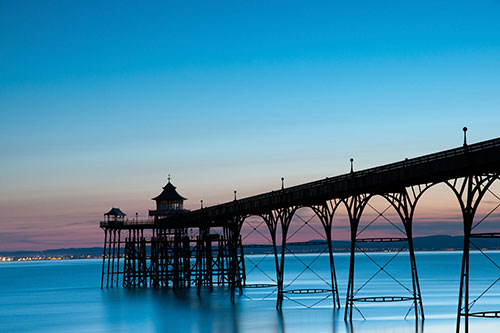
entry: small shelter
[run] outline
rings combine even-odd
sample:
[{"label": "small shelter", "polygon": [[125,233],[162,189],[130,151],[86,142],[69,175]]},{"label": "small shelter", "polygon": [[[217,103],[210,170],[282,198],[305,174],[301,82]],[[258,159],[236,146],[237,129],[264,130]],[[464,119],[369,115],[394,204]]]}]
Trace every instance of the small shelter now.
[{"label": "small shelter", "polygon": [[114,208],[114,206],[111,210],[104,214],[104,218],[105,222],[108,222],[123,223],[125,219],[126,214],[122,212],[119,208]]}]

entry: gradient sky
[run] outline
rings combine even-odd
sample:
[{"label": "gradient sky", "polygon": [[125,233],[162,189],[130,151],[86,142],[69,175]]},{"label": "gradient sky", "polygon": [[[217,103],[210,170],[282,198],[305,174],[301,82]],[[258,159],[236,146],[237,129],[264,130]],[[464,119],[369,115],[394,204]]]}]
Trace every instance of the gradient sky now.
[{"label": "gradient sky", "polygon": [[[130,215],[145,215],[170,174],[180,193],[188,198],[186,208],[197,209],[201,198],[208,205],[231,200],[235,188],[241,197],[279,188],[282,175],[289,186],[349,171],[349,158],[354,156],[356,170],[458,146],[462,143],[462,126],[468,126],[470,143],[500,136],[500,1],[318,1],[174,1],[170,2],[86,1],[0,1],[0,236],[0,250],[100,246],[103,236],[96,223],[111,206],[118,206]],[[450,192],[441,187],[431,191],[422,202],[417,215],[422,221],[422,234],[460,233],[457,205]]]}]

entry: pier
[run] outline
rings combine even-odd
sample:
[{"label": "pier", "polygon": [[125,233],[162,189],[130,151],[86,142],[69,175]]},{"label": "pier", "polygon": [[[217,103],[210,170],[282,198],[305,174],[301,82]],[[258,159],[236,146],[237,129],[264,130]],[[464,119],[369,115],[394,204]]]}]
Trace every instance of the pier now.
[{"label": "pier", "polygon": [[[474,229],[485,220],[476,221],[474,217],[481,200],[500,176],[500,138],[472,144],[467,144],[464,127],[464,143],[460,147],[360,171],[354,170],[352,158],[350,173],[285,188],[283,180],[281,189],[245,198],[238,199],[235,192],[233,201],[209,207],[188,211],[183,208],[184,199],[169,180],[162,192],[155,198],[157,209],[149,212],[150,218],[126,220],[123,212],[115,207],[106,213],[100,226],[104,231],[104,245],[101,282],[101,288],[167,287],[175,289],[194,287],[200,293],[202,288],[212,289],[216,285],[229,287],[231,302],[235,301],[236,294],[243,294],[245,288],[275,288],[276,308],[281,311],[284,299],[299,294],[321,293],[332,299],[332,307],[341,307],[332,246],[332,225],[338,206],[346,207],[350,224],[350,260],[344,319],[349,322],[353,320],[353,312],[357,310],[356,304],[366,302],[408,302],[417,320],[425,319],[413,242],[413,216],[419,200],[429,188],[437,184],[446,184],[458,201],[463,219],[464,241],[457,314],[457,332],[468,331],[470,317],[500,317],[500,309],[482,312],[472,312],[471,308],[488,290],[471,300],[469,256],[475,238],[500,238],[500,233],[474,233]],[[356,279],[355,264],[356,252],[364,250],[358,244],[390,242],[397,247],[409,252],[408,270],[411,274],[411,283],[407,286],[398,281],[409,293],[405,295],[382,295],[375,297],[360,297],[357,293],[364,284]],[[285,257],[294,254],[290,249],[305,245],[314,245],[313,242],[291,242],[289,231],[292,223],[301,223],[294,233],[298,232],[310,222],[306,218],[291,222],[298,210],[305,207],[310,208],[321,222],[322,230],[314,230],[323,236],[324,253],[329,255],[330,275],[324,289],[296,289],[284,284]],[[267,233],[268,244],[253,245],[256,247],[265,247],[274,258],[275,268],[272,284],[247,284],[247,271],[245,254],[252,246],[243,246],[242,227],[253,216],[259,216]],[[375,195],[383,198],[397,211],[401,224],[393,226],[401,231],[403,237],[360,238],[359,223],[363,212]],[[377,264],[379,269],[375,274],[385,272],[384,265]],[[258,263],[251,262],[251,268],[258,267]],[[250,230],[257,230],[257,226],[250,226]]]}]

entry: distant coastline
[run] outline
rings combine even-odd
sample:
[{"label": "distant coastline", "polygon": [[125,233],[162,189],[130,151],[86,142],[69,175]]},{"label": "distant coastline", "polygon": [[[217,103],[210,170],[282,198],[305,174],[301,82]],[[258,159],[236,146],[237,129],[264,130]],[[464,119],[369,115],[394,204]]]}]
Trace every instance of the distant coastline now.
[{"label": "distant coastline", "polygon": [[[92,247],[88,248],[69,248],[53,249],[42,251],[0,251],[0,261],[22,261],[45,260],[82,259],[93,259],[102,258],[103,247]],[[458,236],[436,235],[437,236],[414,237],[414,247],[415,251],[457,251],[462,250],[463,244],[463,236]],[[388,252],[399,251],[406,242],[382,242],[380,243],[358,243],[358,247],[367,252]],[[310,240],[315,243],[312,245],[294,245],[292,243],[286,247],[295,253],[316,253],[325,251],[326,247],[326,241],[318,240]],[[500,241],[497,239],[477,239],[473,242],[482,250],[500,250]],[[350,241],[333,241],[332,243],[334,252],[343,253],[350,251]],[[250,245],[244,247],[245,254],[262,254],[269,253],[272,249],[269,247],[253,247]],[[473,246],[470,250],[477,250]]]}]

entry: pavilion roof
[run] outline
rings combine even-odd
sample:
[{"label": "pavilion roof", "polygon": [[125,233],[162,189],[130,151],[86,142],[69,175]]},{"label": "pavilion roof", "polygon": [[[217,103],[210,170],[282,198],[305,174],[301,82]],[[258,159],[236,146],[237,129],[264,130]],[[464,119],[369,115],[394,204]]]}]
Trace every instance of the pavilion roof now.
[{"label": "pavilion roof", "polygon": [[157,196],[151,199],[156,201],[171,200],[175,200],[182,201],[187,199],[183,197],[176,191],[176,187],[169,181],[168,182],[163,188],[163,191]]}]

